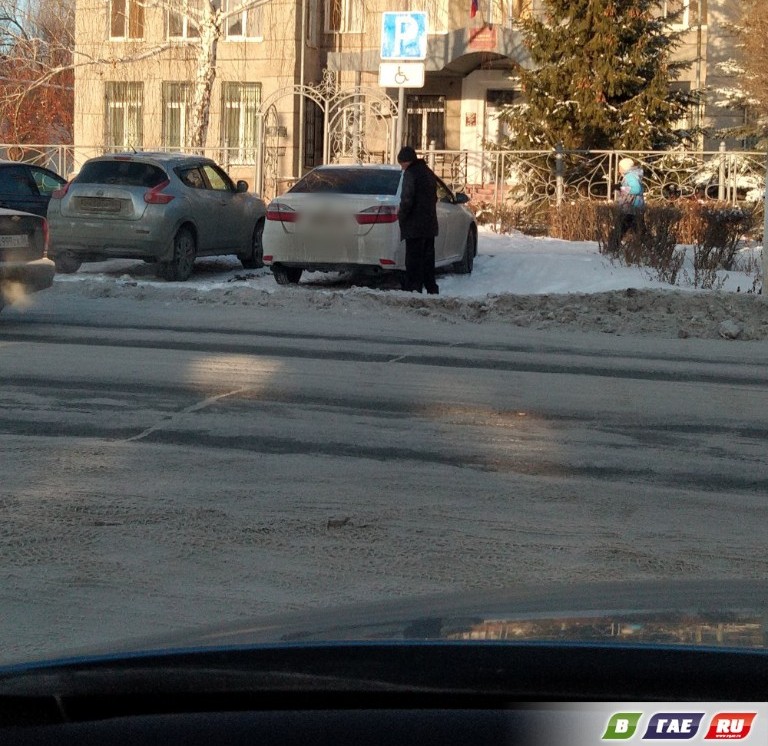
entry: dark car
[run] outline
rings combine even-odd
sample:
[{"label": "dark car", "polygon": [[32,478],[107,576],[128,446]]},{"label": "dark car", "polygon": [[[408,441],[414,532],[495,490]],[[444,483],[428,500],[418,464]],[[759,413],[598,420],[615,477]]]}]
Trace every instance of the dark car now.
[{"label": "dark car", "polygon": [[19,300],[28,294],[51,286],[55,272],[53,262],[46,258],[48,232],[46,219],[40,216],[24,212],[0,208],[0,310],[5,305]]},{"label": "dark car", "polygon": [[66,180],[54,172],[40,166],[10,161],[0,161],[0,208],[4,208],[32,213],[45,217],[52,193],[64,184]]},{"label": "dark car", "polygon": [[158,264],[158,275],[170,280],[187,280],[196,257],[235,254],[246,268],[262,267],[262,235],[266,211],[264,201],[249,191],[246,181],[233,182],[223,169],[210,159],[194,155],[142,152],[101,156],[87,161],[74,179],[53,194],[47,213],[51,232],[50,252],[60,273],[76,272],[82,262],[101,261],[114,258],[141,259]]}]

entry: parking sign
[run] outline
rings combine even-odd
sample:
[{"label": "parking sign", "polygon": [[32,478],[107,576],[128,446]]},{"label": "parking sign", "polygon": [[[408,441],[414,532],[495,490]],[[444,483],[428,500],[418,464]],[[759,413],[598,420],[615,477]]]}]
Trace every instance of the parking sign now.
[{"label": "parking sign", "polygon": [[427,13],[419,11],[402,12],[383,12],[382,19],[381,60],[425,60],[427,55],[427,44],[428,24]]}]

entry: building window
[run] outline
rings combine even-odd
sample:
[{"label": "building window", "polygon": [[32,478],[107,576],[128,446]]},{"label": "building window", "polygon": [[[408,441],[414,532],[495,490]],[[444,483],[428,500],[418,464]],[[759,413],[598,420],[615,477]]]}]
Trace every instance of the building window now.
[{"label": "building window", "polygon": [[143,82],[106,82],[105,87],[105,145],[109,148],[120,148],[141,147],[143,143]]},{"label": "building window", "polygon": [[244,39],[263,40],[263,4],[245,9],[241,8],[244,4],[242,0],[222,0],[222,13],[225,17],[225,35],[228,40],[239,40]]},{"label": "building window", "polygon": [[[706,24],[707,14],[707,0],[662,0],[662,16],[670,19],[673,26],[685,28],[697,27],[700,24]],[[701,22],[699,19],[699,10],[701,10]]]},{"label": "building window", "polygon": [[348,32],[357,33],[363,31],[363,17],[364,13],[363,0],[326,0],[325,11],[325,30],[329,33],[339,33]]},{"label": "building window", "polygon": [[304,117],[304,167],[309,168],[316,167],[322,159],[322,147],[324,120],[323,119],[323,110],[313,101],[307,100],[305,104]]},{"label": "building window", "polygon": [[164,82],[162,88],[163,117],[162,122],[162,147],[172,150],[182,150],[189,146],[190,121],[193,92],[192,84],[184,82]]},{"label": "building window", "polygon": [[144,4],[142,0],[111,0],[110,7],[110,37],[114,39],[139,39],[144,37]]},{"label": "building window", "polygon": [[445,149],[445,96],[423,95],[419,94],[407,96],[407,142],[417,149],[426,151],[432,142],[437,150]]},{"label": "building window", "polygon": [[484,133],[485,141],[496,146],[502,146],[513,134],[508,124],[500,120],[500,116],[505,109],[514,104],[519,103],[520,93],[516,91],[507,89],[489,89],[486,93],[486,99]]},{"label": "building window", "polygon": [[168,4],[172,7],[167,12],[167,38],[172,39],[197,39],[200,35],[199,25],[202,12],[200,0],[174,0]]},{"label": "building window", "polygon": [[224,155],[228,162],[238,164],[251,164],[256,162],[257,112],[261,102],[261,85],[257,83],[235,83],[225,82],[222,86],[222,146],[226,149]]}]

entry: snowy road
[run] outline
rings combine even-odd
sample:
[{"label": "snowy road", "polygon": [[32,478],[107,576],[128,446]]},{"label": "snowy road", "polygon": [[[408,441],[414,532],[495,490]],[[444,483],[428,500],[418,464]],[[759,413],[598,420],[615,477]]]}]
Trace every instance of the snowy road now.
[{"label": "snowy road", "polygon": [[278,611],[526,582],[599,579],[765,577],[768,476],[768,349],[764,343],[626,338],[523,330],[502,324],[440,323],[416,316],[347,315],[302,308],[233,309],[115,298],[69,300],[50,293],[26,314],[7,308],[0,329],[0,610],[0,645],[4,659],[56,652],[66,647],[153,634]]}]

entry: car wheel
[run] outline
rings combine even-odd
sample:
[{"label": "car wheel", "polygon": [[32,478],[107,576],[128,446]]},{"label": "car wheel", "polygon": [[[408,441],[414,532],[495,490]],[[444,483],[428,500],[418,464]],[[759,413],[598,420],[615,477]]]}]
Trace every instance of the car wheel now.
[{"label": "car wheel", "polygon": [[188,227],[181,227],[173,239],[173,259],[169,262],[159,263],[159,275],[169,281],[185,281],[191,276],[193,266],[196,256],[196,244],[194,235]]},{"label": "car wheel", "polygon": [[276,282],[281,285],[289,285],[298,283],[302,274],[302,269],[295,267],[287,267],[279,265],[272,267],[272,269]]},{"label": "car wheel", "polygon": [[471,274],[473,270],[474,259],[476,252],[476,237],[474,232],[471,228],[468,232],[464,252],[462,259],[457,262],[453,265],[454,271],[459,274]]},{"label": "car wheel", "polygon": [[71,253],[58,254],[54,259],[55,269],[57,273],[66,274],[71,274],[77,272],[83,262]]},{"label": "car wheel", "polygon": [[239,257],[244,268],[249,269],[254,269],[263,267],[263,250],[262,239],[264,228],[264,221],[260,220],[256,225],[253,232],[251,250],[250,254],[245,257]]}]

